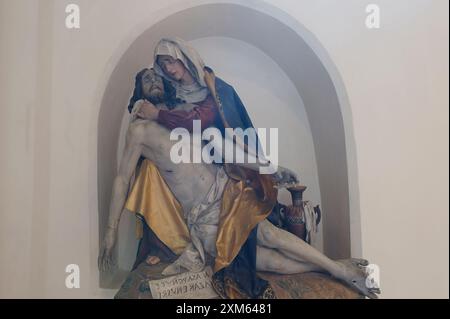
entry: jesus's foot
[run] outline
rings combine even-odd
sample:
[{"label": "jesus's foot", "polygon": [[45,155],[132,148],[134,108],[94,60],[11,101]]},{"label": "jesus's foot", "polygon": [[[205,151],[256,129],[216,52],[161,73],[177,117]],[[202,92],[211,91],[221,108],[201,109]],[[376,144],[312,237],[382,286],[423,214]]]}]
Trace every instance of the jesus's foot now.
[{"label": "jesus's foot", "polygon": [[349,259],[340,260],[336,261],[339,270],[333,275],[337,278],[343,281],[367,297],[374,299],[378,298],[377,294],[380,294],[380,288],[369,287],[367,278],[368,274],[365,267],[369,265],[369,261],[362,259],[353,258]]}]

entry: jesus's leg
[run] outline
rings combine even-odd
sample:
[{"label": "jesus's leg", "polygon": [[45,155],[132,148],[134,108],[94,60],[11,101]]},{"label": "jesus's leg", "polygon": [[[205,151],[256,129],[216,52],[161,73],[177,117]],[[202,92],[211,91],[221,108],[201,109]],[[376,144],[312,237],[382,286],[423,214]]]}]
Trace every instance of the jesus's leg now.
[{"label": "jesus's leg", "polygon": [[321,272],[324,270],[313,264],[302,262],[289,258],[276,250],[268,248],[261,246],[257,246],[256,265],[257,271],[263,271],[274,272],[280,274],[292,274],[310,272],[312,271]]},{"label": "jesus's leg", "polygon": [[366,279],[367,275],[361,266],[367,266],[368,262],[361,259],[353,259],[349,261],[342,262],[334,261],[329,258],[296,236],[286,231],[275,226],[268,221],[264,220],[258,224],[257,240],[258,245],[277,250],[284,255],[292,259],[309,264],[312,264],[329,273],[335,277],[344,281],[364,294],[372,298],[377,298],[371,289],[366,286]]}]

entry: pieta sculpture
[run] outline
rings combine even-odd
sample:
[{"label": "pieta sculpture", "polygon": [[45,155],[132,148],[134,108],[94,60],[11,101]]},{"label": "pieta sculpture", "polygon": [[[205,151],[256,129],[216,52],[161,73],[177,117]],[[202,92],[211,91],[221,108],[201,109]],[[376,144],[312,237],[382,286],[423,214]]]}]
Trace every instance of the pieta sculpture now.
[{"label": "pieta sculpture", "polygon": [[[154,52],[153,68],[145,69],[138,73],[135,80],[135,88],[129,106],[132,118],[126,136],[126,143],[118,174],[114,180],[107,230],[99,253],[99,270],[108,271],[113,265],[113,248],[115,244],[120,216],[125,209],[137,214],[153,239],[153,249],[147,259],[150,263],[167,262],[167,266],[162,270],[162,276],[171,276],[186,272],[199,272],[209,265],[212,269],[212,282],[219,295],[225,298],[265,298],[273,295],[270,284],[258,275],[259,271],[283,274],[292,274],[310,272],[324,272],[342,281],[363,295],[375,299],[380,290],[366,286],[366,273],[364,269],[369,262],[363,259],[332,260],[295,234],[277,226],[274,216],[279,216],[281,206],[277,199],[278,189],[283,187],[298,188],[299,182],[297,175],[290,170],[282,167],[277,167],[272,174],[260,174],[263,156],[245,141],[236,139],[230,141],[251,160],[241,163],[227,159],[223,161],[177,162],[171,156],[175,144],[187,143],[191,152],[204,152],[204,143],[197,143],[192,139],[187,139],[183,143],[170,137],[173,130],[180,128],[189,134],[196,134],[194,127],[198,122],[201,132],[212,127],[223,133],[223,139],[210,142],[215,151],[223,149],[227,129],[250,129],[253,125],[242,102],[233,87],[216,76],[212,69],[206,66],[196,51],[186,42],[177,38],[164,38],[157,45]],[[297,214],[299,226],[303,223],[305,216]],[[290,219],[295,219],[291,209]],[[220,157],[227,157],[222,152]]]}]

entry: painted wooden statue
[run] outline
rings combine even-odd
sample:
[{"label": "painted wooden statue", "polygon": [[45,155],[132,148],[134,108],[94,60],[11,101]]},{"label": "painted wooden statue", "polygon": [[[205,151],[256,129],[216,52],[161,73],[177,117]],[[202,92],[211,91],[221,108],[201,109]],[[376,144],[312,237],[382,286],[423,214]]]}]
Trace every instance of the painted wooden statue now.
[{"label": "painted wooden statue", "polygon": [[[193,120],[201,120],[201,131],[213,126],[223,132],[228,128],[253,128],[252,123],[242,102],[233,87],[217,77],[211,69],[205,66],[197,52],[184,41],[176,38],[165,38],[160,41],[155,49],[153,69],[144,69],[136,77],[136,85],[129,109],[133,117],[127,132],[125,148],[118,174],[114,180],[108,226],[99,257],[99,269],[106,272],[113,264],[112,251],[116,240],[119,221],[124,208],[137,214],[142,220],[146,238],[151,238],[152,246],[148,252],[139,253],[135,266],[149,256],[152,263],[165,262],[169,265],[162,270],[162,276],[172,276],[186,271],[199,272],[209,265],[213,270],[212,281],[217,292],[224,298],[269,298],[274,294],[268,281],[259,276],[258,272],[271,272],[281,274],[292,274],[310,272],[325,272],[344,282],[366,296],[374,298],[379,291],[366,286],[366,274],[363,267],[369,264],[364,259],[332,260],[294,234],[274,225],[274,218],[279,212],[281,206],[277,200],[277,188],[298,186],[298,177],[290,170],[279,166],[273,174],[260,174],[261,162],[257,153],[250,149],[247,144],[235,142],[255,161],[244,163],[174,163],[170,156],[171,149],[176,142],[170,139],[171,130],[180,127],[194,134]],[[189,141],[192,151],[202,146]],[[130,182],[136,171],[135,181],[129,193]]]}]

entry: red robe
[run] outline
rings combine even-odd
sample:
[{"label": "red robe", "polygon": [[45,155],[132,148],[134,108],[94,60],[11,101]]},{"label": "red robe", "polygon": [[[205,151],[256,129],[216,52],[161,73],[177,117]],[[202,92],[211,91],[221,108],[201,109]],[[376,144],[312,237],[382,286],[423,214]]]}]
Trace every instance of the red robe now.
[{"label": "red robe", "polygon": [[179,127],[186,128],[190,133],[193,129],[193,120],[201,120],[201,131],[211,126],[220,127],[221,123],[217,107],[212,96],[208,95],[204,101],[194,104],[198,105],[190,111],[178,110],[160,110],[158,117],[157,122],[171,130]]}]

